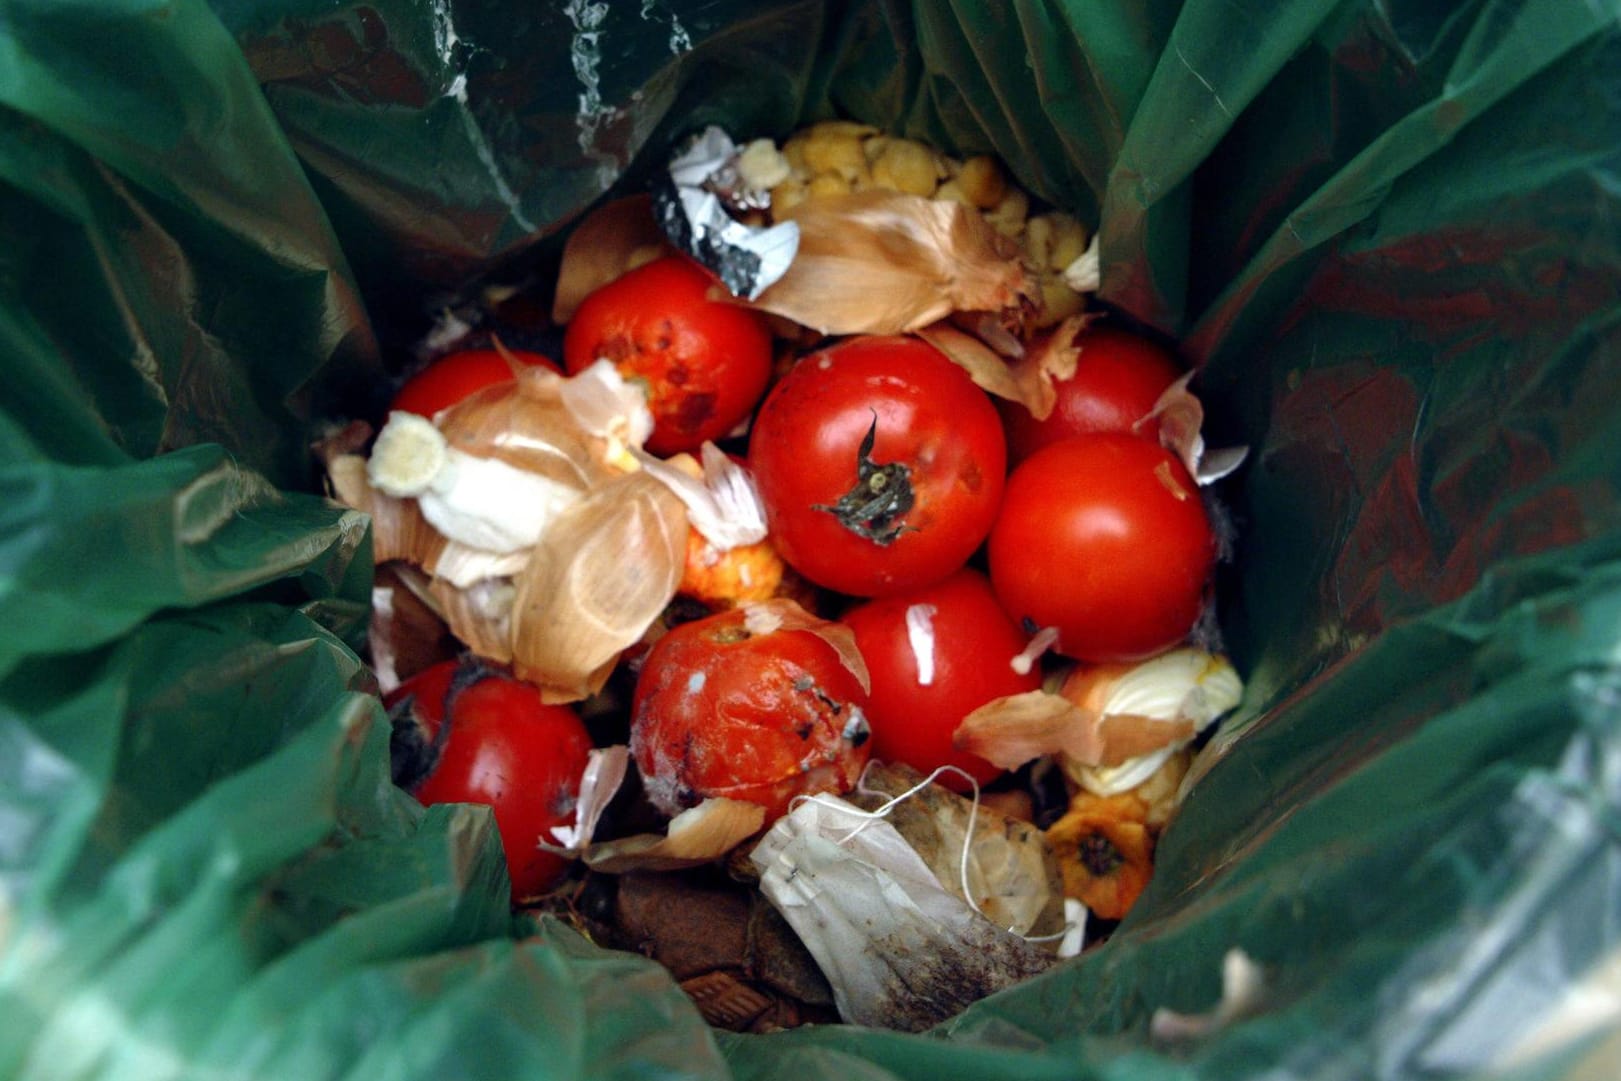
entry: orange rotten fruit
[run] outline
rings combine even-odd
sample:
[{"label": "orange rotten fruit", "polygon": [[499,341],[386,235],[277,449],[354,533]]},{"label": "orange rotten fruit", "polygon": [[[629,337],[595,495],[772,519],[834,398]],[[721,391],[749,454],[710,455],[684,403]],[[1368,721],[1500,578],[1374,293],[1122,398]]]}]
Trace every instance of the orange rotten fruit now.
[{"label": "orange rotten fruit", "polygon": [[1045,832],[1058,860],[1066,896],[1080,900],[1099,918],[1115,920],[1125,917],[1152,875],[1155,836],[1146,822],[1148,806],[1134,795],[1098,796],[1082,791],[1073,798],[1069,811]]}]

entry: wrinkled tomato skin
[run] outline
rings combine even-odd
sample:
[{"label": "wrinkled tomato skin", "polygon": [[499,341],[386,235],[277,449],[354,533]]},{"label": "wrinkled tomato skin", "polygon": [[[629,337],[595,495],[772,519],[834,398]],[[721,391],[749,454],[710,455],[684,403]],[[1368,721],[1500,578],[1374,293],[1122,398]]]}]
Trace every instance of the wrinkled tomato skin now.
[{"label": "wrinkled tomato skin", "polygon": [[[1038,690],[1042,684],[1039,668],[1019,675],[1009,663],[1026,647],[1027,639],[1003,611],[984,574],[965,567],[943,581],[905,594],[868,601],[843,614],[840,621],[852,629],[873,681],[868,708],[873,730],[872,756],[881,761],[903,763],[927,774],[942,766],[955,766],[983,784],[1000,776],[1002,770],[977,756],[956,750],[951,743],[956,728],[967,714],[996,698]],[[907,611],[914,606],[928,606],[932,638],[930,683],[921,683],[919,657],[908,632]],[[947,771],[936,782],[961,793],[971,786],[962,776]]]},{"label": "wrinkled tomato skin", "polygon": [[[1183,372],[1180,364],[1168,349],[1145,337],[1108,325],[1090,325],[1075,338],[1079,353],[1075,374],[1068,379],[1055,382],[1056,402],[1047,418],[1037,421],[1023,405],[1012,402],[999,403],[1006,428],[1010,463],[1017,465],[1039,449],[1070,436],[1095,432],[1132,432],[1136,423],[1150,413],[1161,395]],[[1135,433],[1151,439],[1157,438],[1157,424],[1150,424]]]},{"label": "wrinkled tomato skin", "polygon": [[[579,783],[592,746],[586,727],[569,707],[544,704],[536,687],[501,674],[491,674],[460,691],[453,702],[452,729],[435,768],[411,793],[425,806],[444,803],[476,803],[492,807],[508,864],[514,904],[542,894],[563,879],[568,865],[563,858],[537,848],[539,840],[555,843],[552,827],[573,825]],[[423,670],[384,699],[391,709],[410,696],[412,713],[430,741],[443,722],[444,702],[459,662],[449,661]]]},{"label": "wrinkled tomato skin", "polygon": [[988,548],[990,574],[995,592],[1011,618],[1059,629],[1058,653],[1077,659],[1096,662],[1138,660],[1172,647],[1187,635],[1201,612],[1216,556],[1216,544],[1198,487],[1177,457],[1154,442],[1122,433],[1092,433],[1052,444],[1014,469]]},{"label": "wrinkled tomato skin", "polygon": [[675,814],[710,797],[725,797],[763,805],[768,823],[786,812],[795,795],[847,791],[855,784],[870,752],[866,691],[830,644],[809,630],[779,630],[764,634],[748,633],[741,608],[679,626],[657,641],[642,668],[634,696],[630,748],[650,798],[664,813]]},{"label": "wrinkled tomato skin", "polygon": [[[1005,440],[996,408],[960,367],[920,339],[898,336],[853,338],[801,359],[768,394],[756,418],[749,455],[773,540],[784,559],[809,581],[845,594],[867,597],[893,594],[941,580],[965,564],[985,538],[1001,502],[1006,470]],[[885,545],[851,530],[829,509],[857,485],[861,445],[876,424],[871,460],[878,465],[901,463],[908,471],[915,504],[898,521],[899,533]]]},{"label": "wrinkled tomato skin", "polygon": [[[467,350],[446,355],[432,363],[403,384],[391,405],[391,410],[409,412],[431,419],[439,412],[459,402],[478,390],[512,381],[514,377],[512,366],[500,352],[492,350]],[[551,359],[536,353],[508,350],[508,354],[521,365],[539,366],[561,374],[561,368]]]},{"label": "wrinkled tomato skin", "polygon": [[772,343],[768,325],[756,311],[709,298],[711,288],[722,288],[709,272],[687,256],[671,255],[638,267],[590,293],[582,302],[566,328],[563,351],[565,368],[574,375],[601,358],[610,360],[625,379],[641,381],[647,388],[655,428],[645,447],[660,456],[697,451],[705,441],[720,440],[745,420],[763,395],[771,372]]}]

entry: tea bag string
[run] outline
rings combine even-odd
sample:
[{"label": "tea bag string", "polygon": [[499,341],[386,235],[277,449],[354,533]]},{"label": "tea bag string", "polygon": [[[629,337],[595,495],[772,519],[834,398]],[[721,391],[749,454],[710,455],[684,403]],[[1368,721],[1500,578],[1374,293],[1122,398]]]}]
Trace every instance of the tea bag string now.
[{"label": "tea bag string", "polygon": [[[796,796],[790,805],[795,806],[802,802],[814,802],[844,815],[862,820],[834,843],[842,846],[876,822],[886,819],[896,806],[918,794],[939,777],[947,773],[957,774],[968,782],[973,792],[962,848],[959,856],[959,884],[963,898],[975,914],[990,919],[975,900],[969,882],[967,870],[981,798],[979,784],[973,776],[961,768],[949,765],[938,767],[920,781],[900,794],[892,796],[885,792],[867,787],[867,775],[873,764],[870,760],[858,778],[855,790],[862,795],[884,798],[885,802],[869,812],[845,803],[834,803],[820,794]],[[1084,928],[1085,908],[1081,907],[1078,914],[1072,911],[1072,905],[1065,903],[1065,927],[1057,932],[1041,936],[1022,935],[1010,927],[1003,930],[1032,943],[1058,941],[1078,934]]]}]

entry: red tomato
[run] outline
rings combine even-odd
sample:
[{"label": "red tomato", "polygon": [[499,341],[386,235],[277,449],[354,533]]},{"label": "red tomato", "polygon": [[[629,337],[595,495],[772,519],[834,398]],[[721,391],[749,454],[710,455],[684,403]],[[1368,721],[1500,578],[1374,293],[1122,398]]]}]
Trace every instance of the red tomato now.
[{"label": "red tomato", "polygon": [[[953,749],[953,731],[968,713],[994,699],[1040,689],[1042,676],[1036,668],[1020,676],[1009,662],[1026,647],[1027,638],[1001,608],[985,576],[966,567],[940,583],[900,595],[868,601],[846,613],[840,620],[851,628],[871,674],[872,686],[868,710],[873,730],[872,755],[882,761],[905,763],[926,774],[945,764],[963,769],[982,784],[999,776],[1002,770],[977,756]],[[947,772],[936,780],[959,792],[970,787],[961,776]],[[908,610],[917,610],[911,624],[925,630],[916,643],[908,621]]]},{"label": "red tomato", "polygon": [[1002,498],[1006,465],[1004,437],[995,407],[962,369],[920,339],[895,336],[853,338],[800,360],[768,395],[756,419],[749,455],[773,540],[785,560],[811,582],[854,596],[888,595],[940,581],[965,564],[987,534]]},{"label": "red tomato", "polygon": [[1039,451],[1012,472],[1002,510],[989,541],[989,567],[994,588],[1005,610],[1016,619],[1059,628],[1058,653],[1088,661],[1139,660],[1174,645],[1188,633],[1200,613],[1217,548],[1198,488],[1178,458],[1154,442],[1122,433],[1095,433],[1070,438]]},{"label": "red tomato", "polygon": [[661,258],[631,271],[588,294],[569,323],[564,340],[564,362],[571,375],[604,357],[613,362],[624,377],[646,383],[655,427],[646,449],[663,456],[699,449],[704,441],[721,439],[747,417],[765,391],[772,365],[772,342],[766,319],[751,309],[707,298],[717,280],[694,260],[678,255]]},{"label": "red tomato", "polygon": [[[426,750],[427,776],[407,786],[422,804],[476,803],[492,806],[508,865],[514,903],[541,894],[560,880],[567,868],[565,859],[537,848],[539,841],[555,842],[551,828],[573,824],[579,783],[592,746],[588,731],[571,708],[544,704],[536,687],[505,675],[450,661],[428,668],[401,685],[384,700],[393,709],[401,708],[407,697],[418,740],[405,740],[405,753]],[[432,750],[449,706],[450,729],[435,761]]]},{"label": "red tomato", "polygon": [[643,667],[634,696],[630,748],[653,804],[672,815],[717,795],[764,805],[768,822],[784,813],[794,795],[844,791],[853,787],[869,754],[866,692],[829,642],[810,629],[785,629],[755,634],[746,627],[746,609],[737,609],[678,626],[655,643]]},{"label": "red tomato", "polygon": [[[1135,424],[1152,410],[1161,394],[1183,373],[1179,363],[1167,349],[1148,339],[1118,328],[1093,324],[1075,339],[1080,350],[1076,371],[1071,378],[1054,384],[1058,396],[1052,413],[1044,420],[1036,420],[1024,406],[1010,402],[999,403],[1007,431],[1010,463],[1018,464],[1039,449],[1072,435],[1102,431],[1130,432]],[[1140,434],[1157,437],[1157,425]]]},{"label": "red tomato", "polygon": [[[468,350],[449,354],[437,360],[408,380],[401,388],[391,405],[391,410],[409,412],[429,418],[481,389],[511,381],[514,377],[512,366],[500,352],[492,350]],[[556,362],[536,353],[508,350],[510,356],[522,364],[544,367],[562,374]]]}]

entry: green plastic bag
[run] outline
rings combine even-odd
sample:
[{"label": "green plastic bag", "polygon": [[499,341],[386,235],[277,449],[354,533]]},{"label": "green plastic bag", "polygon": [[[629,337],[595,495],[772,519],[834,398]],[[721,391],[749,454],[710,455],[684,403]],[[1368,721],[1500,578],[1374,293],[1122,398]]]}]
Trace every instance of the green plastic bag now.
[{"label": "green plastic bag", "polygon": [[[429,0],[0,0],[0,1057],[0,1074],[22,1078],[806,1077],[819,1078],[1598,1077],[1621,1056],[1621,404],[1621,11],[1580,0],[912,3],[712,2],[493,4]],[[758,1038],[713,1034],[660,968],[507,914],[504,864],[487,812],[421,808],[388,783],[386,725],[360,660],[372,562],[365,520],[322,500],[306,447],[321,419],[385,393],[382,360],[491,277],[544,279],[567,225],[604,192],[632,190],[699,124],[774,135],[824,115],[848,115],[961,152],[997,152],[1038,195],[1101,224],[1105,300],[1184,341],[1222,443],[1249,443],[1251,462],[1225,490],[1241,540],[1223,594],[1224,625],[1248,695],[1197,766],[1201,779],[1164,840],[1152,886],[1108,944],[918,1037],[835,1025]],[[1259,1002],[1196,1039],[1156,1037],[1153,1015],[1213,1011],[1230,950],[1261,966]]]}]

